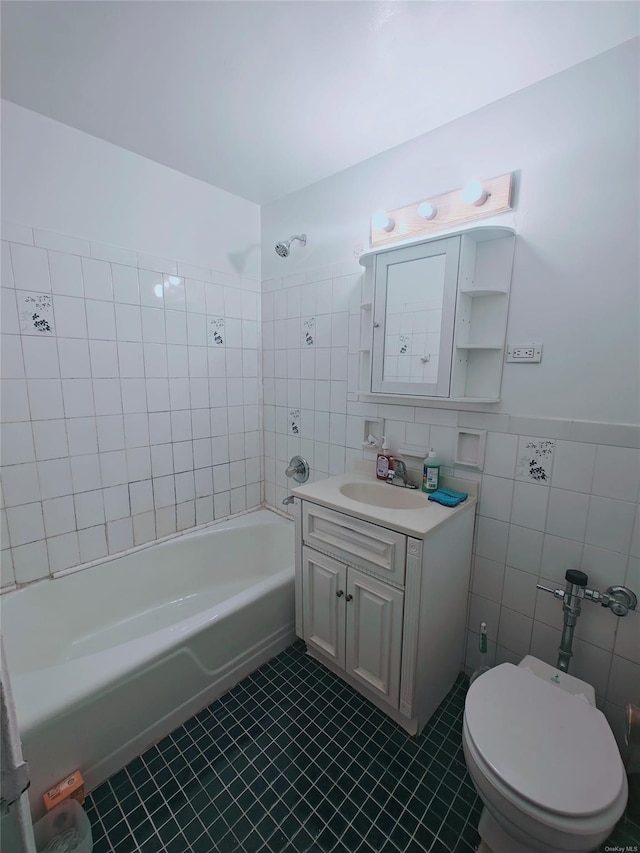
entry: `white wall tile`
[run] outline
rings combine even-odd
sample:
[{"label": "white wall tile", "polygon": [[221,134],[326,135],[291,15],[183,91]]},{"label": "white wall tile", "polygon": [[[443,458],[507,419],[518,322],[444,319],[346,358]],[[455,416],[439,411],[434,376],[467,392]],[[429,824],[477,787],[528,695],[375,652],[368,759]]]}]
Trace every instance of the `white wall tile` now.
[{"label": "white wall tile", "polygon": [[62,379],[62,386],[65,414],[67,418],[83,417],[95,415],[93,395],[93,386],[91,380],[87,379]]},{"label": "white wall tile", "polygon": [[69,460],[65,458],[41,461],[37,463],[42,500],[71,494],[73,490],[70,465]]},{"label": "white wall tile", "polygon": [[116,336],[119,341],[142,342],[142,332],[141,309],[138,305],[115,303]]},{"label": "white wall tile", "polygon": [[18,422],[4,424],[2,428],[1,442],[0,446],[2,465],[10,465],[35,461],[35,453],[31,428],[29,423]]},{"label": "white wall tile", "polygon": [[12,243],[11,248],[12,265],[16,289],[28,291],[51,292],[51,286],[47,253],[45,249]]},{"label": "white wall tile", "polygon": [[78,532],[74,531],[47,539],[46,545],[49,557],[49,564],[50,572],[53,573],[78,565],[80,561],[78,538]]},{"label": "white wall tile", "polygon": [[524,656],[529,651],[533,624],[533,620],[523,614],[502,606],[500,612],[500,622],[498,636],[498,644],[517,654]]},{"label": "white wall tile", "polygon": [[89,345],[92,376],[95,378],[116,378],[119,376],[118,355],[117,346],[115,341],[105,340],[90,340]]},{"label": "white wall tile", "polygon": [[[84,292],[82,274],[81,259],[75,255],[53,251],[49,251],[49,264],[51,288],[54,295],[62,295],[74,297],[82,297]],[[54,300],[56,307],[58,300]]]},{"label": "white wall tile", "polygon": [[96,422],[98,437],[98,447],[100,452],[119,450],[125,448],[123,415],[105,415],[96,417]]},{"label": "white wall tile", "polygon": [[103,489],[103,495],[105,516],[106,522],[111,522],[128,517],[131,514],[128,485],[124,484]]},{"label": "white wall tile", "polygon": [[610,585],[624,585],[627,567],[627,559],[626,554],[605,550],[585,544],[580,568],[589,575],[589,586],[597,588],[603,591]]},{"label": "white wall tile", "polygon": [[0,381],[0,394],[2,422],[28,421],[30,419],[29,402],[26,381],[21,379],[4,379]]},{"label": "white wall tile", "polygon": [[102,476],[99,462],[99,458],[97,454],[89,454],[81,456],[72,457],[70,461],[72,476],[73,492],[79,493],[91,490],[98,489],[102,486]]},{"label": "white wall tile", "polygon": [[105,517],[103,495],[103,491],[99,489],[94,491],[88,491],[74,497],[75,512],[78,530],[80,530],[104,523]]},{"label": "white wall tile", "polygon": [[85,297],[89,300],[105,300],[109,301],[113,299],[113,291],[110,264],[104,261],[83,257],[82,264]]},{"label": "white wall tile", "polygon": [[575,492],[552,488],[550,492],[547,527],[547,532],[553,535],[582,542],[584,539],[590,500],[588,495]]},{"label": "white wall tile", "polygon": [[567,441],[558,441],[556,445],[552,479],[552,485],[557,488],[572,491],[590,493],[595,461],[596,445]]},{"label": "white wall tile", "polygon": [[116,303],[122,303],[138,305],[140,301],[138,282],[138,271],[135,267],[112,263],[112,279],[114,299]]},{"label": "white wall tile", "polygon": [[37,460],[42,460],[66,457],[69,453],[67,435],[66,421],[63,419],[57,420],[39,421],[32,424],[35,451]]},{"label": "white wall tile", "polygon": [[15,547],[45,538],[45,534],[41,502],[34,503],[13,507],[7,507],[6,512],[10,541],[15,554]]},{"label": "white wall tile", "polygon": [[139,545],[152,540],[156,537],[155,516],[153,512],[147,512],[133,516],[134,545]]},{"label": "white wall tile", "polygon": [[539,574],[541,562],[543,539],[543,534],[538,531],[511,524],[509,530],[509,535],[506,561],[507,565],[535,575]]},{"label": "white wall tile", "polygon": [[159,308],[141,307],[142,329],[142,338],[144,342],[151,343],[166,343],[164,310]]},{"label": "white wall tile", "polygon": [[505,565],[479,556],[475,556],[473,564],[472,591],[476,594],[495,602],[499,604],[502,599],[502,592],[505,570]]},{"label": "white wall tile", "polygon": [[603,697],[607,695],[607,687],[611,665],[612,655],[610,651],[598,647],[574,637],[573,648],[573,657],[571,663],[571,674],[585,681],[593,686],[597,695]]},{"label": "white wall tile", "polygon": [[47,549],[44,540],[34,542],[17,547],[12,547],[12,552],[15,577],[17,583],[25,583],[48,576],[49,568]]},{"label": "white wall tile", "polygon": [[479,632],[481,622],[485,622],[487,626],[487,633],[488,641],[494,645],[497,641],[500,617],[500,605],[497,603],[471,593],[469,607],[469,614],[468,625],[472,631]]},{"label": "white wall tile", "polygon": [[507,551],[507,543],[509,535],[509,525],[503,522],[497,520],[479,517],[477,521],[477,533],[475,553],[479,556],[484,557],[498,563],[504,564],[506,559]]},{"label": "white wall tile", "polygon": [[60,374],[62,378],[87,378],[91,376],[91,370],[88,340],[73,339],[58,337],[58,350],[60,369]]},{"label": "white wall tile", "polygon": [[[56,319],[56,332],[59,337],[64,338],[87,338],[87,321],[85,307],[85,300],[76,297],[60,295],[54,296],[54,307]],[[99,305],[103,303],[95,303]]]},{"label": "white wall tile", "polygon": [[637,502],[640,485],[640,450],[618,447],[611,447],[599,445],[597,449],[593,481],[593,494],[600,496],[626,501]]},{"label": "white wall tile", "polygon": [[105,525],[103,524],[97,526],[84,529],[78,531],[78,538],[80,553],[80,559],[83,563],[98,559],[107,555],[108,551],[106,537]]},{"label": "white wall tile", "polygon": [[96,415],[109,415],[122,413],[122,403],[119,379],[93,379],[93,387]]},{"label": "white wall tile", "polygon": [[515,466],[518,443],[518,436],[503,433],[489,432],[487,436],[485,452],[484,473],[500,477],[513,478],[515,473]]},{"label": "white wall tile", "polygon": [[68,495],[43,501],[43,512],[45,528],[47,537],[53,537],[58,535],[75,531],[76,527],[76,522],[74,501],[72,496]]},{"label": "white wall tile", "polygon": [[2,376],[7,379],[12,378],[25,378],[25,371],[21,338],[17,335],[5,335],[0,337]]},{"label": "white wall tile", "polygon": [[93,299],[86,299],[86,309],[88,336],[93,342],[104,340],[113,341],[116,337],[116,328],[114,306],[111,302],[101,301]]},{"label": "white wall tile", "polygon": [[592,545],[609,550],[625,553],[629,552],[636,511],[636,504],[600,497],[591,496],[585,539],[586,544]]},{"label": "white wall tile", "polygon": [[141,513],[150,511],[154,509],[152,481],[149,479],[138,482],[129,482],[129,489],[131,514],[136,515]]},{"label": "white wall tile", "polygon": [[0,280],[0,286],[4,288],[14,288],[15,284],[12,267],[10,245],[7,241],[3,240],[0,243],[0,259],[1,263]]},{"label": "white wall tile", "polygon": [[580,568],[583,549],[583,543],[547,534],[544,538],[542,557],[541,572],[545,576],[562,580],[567,568]]},{"label": "white wall tile", "polygon": [[64,411],[61,381],[56,379],[31,379],[27,381],[31,415],[32,420],[46,420],[64,418]]},{"label": "white wall tile", "polygon": [[107,487],[126,483],[128,475],[127,470],[127,460],[125,450],[115,450],[113,451],[103,452],[99,453],[102,482],[103,487]]},{"label": "white wall tile", "polygon": [[108,261],[112,263],[112,269],[120,265],[137,268],[137,252],[120,247],[98,242],[91,241],[91,257],[100,260]]},{"label": "white wall tile", "polygon": [[96,425],[94,417],[81,417],[67,419],[67,430],[69,450],[69,455],[73,456],[96,453],[98,449]]},{"label": "white wall tile", "polygon": [[549,491],[548,487],[532,483],[518,481],[514,483],[513,500],[513,506],[511,516],[511,523],[541,531],[545,529]]},{"label": "white wall tile", "polygon": [[24,358],[25,375],[29,378],[57,378],[60,374],[57,352],[56,340],[52,338],[41,338],[30,336],[22,337],[22,347]]},{"label": "white wall tile", "polygon": [[138,273],[140,304],[152,307],[164,307],[164,286],[162,274],[145,269],[139,269]]},{"label": "white wall tile", "polygon": [[34,462],[4,466],[2,474],[2,483],[4,502],[7,507],[35,502],[40,499],[40,490],[37,473],[37,468]]},{"label": "white wall tile", "polygon": [[133,526],[132,518],[128,517],[112,521],[107,523],[106,527],[108,548],[109,554],[118,553],[131,548],[134,546]]}]

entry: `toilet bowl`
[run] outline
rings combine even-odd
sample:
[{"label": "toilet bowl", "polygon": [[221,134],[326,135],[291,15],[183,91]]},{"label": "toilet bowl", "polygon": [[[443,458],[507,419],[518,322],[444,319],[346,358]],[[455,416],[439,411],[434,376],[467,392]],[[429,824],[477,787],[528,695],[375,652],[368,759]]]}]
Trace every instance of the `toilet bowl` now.
[{"label": "toilet bowl", "polygon": [[617,745],[605,717],[595,706],[593,687],[528,655],[517,667],[506,662],[485,673],[470,686],[466,699],[463,728],[463,747],[468,770],[484,806],[478,829],[481,838],[493,853],[554,853],[562,851],[588,853],[606,839],[624,811],[628,792],[626,775]]}]

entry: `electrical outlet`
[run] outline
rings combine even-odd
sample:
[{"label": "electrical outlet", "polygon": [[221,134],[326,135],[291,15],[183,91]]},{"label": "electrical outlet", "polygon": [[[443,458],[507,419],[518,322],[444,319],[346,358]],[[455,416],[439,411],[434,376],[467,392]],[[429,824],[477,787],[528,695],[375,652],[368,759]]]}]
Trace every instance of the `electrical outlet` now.
[{"label": "electrical outlet", "polygon": [[538,363],[541,361],[542,349],[542,344],[530,344],[526,345],[507,345],[507,357],[505,361],[515,363]]}]

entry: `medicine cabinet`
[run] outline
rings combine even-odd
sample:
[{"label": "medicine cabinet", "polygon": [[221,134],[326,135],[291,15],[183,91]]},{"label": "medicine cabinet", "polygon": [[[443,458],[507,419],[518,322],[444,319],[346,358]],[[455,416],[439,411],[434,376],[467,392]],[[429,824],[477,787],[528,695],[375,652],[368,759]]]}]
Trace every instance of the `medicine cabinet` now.
[{"label": "medicine cabinet", "polygon": [[513,229],[502,227],[478,227],[441,237],[364,253],[359,260],[365,268],[361,308],[360,393],[408,398],[436,398],[453,401],[497,402],[500,396],[515,236]]}]

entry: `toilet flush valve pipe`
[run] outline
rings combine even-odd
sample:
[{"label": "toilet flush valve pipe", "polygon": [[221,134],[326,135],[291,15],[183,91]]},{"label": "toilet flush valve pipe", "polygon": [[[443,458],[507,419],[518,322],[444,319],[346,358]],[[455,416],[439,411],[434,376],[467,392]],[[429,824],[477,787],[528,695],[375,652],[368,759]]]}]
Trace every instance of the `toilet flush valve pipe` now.
[{"label": "toilet flush valve pipe", "polygon": [[572,644],[574,631],[577,620],[581,612],[581,601],[584,596],[584,590],[588,581],[588,576],[580,570],[570,569],[565,573],[566,587],[563,602],[563,610],[564,614],[562,635],[558,653],[558,667],[561,671],[568,672],[570,662],[572,655]]}]

